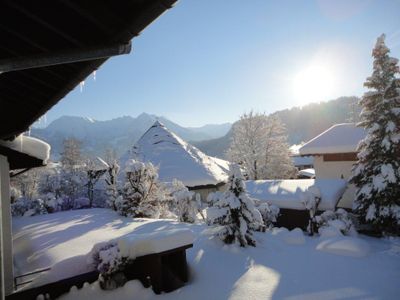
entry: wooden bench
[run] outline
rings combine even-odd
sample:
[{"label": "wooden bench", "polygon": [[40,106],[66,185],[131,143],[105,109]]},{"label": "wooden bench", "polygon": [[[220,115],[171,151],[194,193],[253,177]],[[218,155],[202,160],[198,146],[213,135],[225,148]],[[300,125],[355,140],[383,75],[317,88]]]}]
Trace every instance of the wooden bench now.
[{"label": "wooden bench", "polygon": [[[139,279],[146,288],[152,286],[153,291],[157,294],[164,292],[170,292],[181,287],[187,282],[189,277],[186,258],[186,249],[191,248],[193,244],[183,246],[158,253],[151,254],[138,257],[123,271],[128,280]],[[50,299],[54,299],[65,293],[69,292],[70,288],[74,286],[81,288],[85,282],[92,283],[99,279],[99,271],[92,271],[41,286],[15,292],[5,297],[8,300],[36,300],[38,295],[49,295]]]},{"label": "wooden bench", "polygon": [[139,279],[145,287],[149,287],[151,284],[153,291],[157,294],[164,292],[170,292],[183,286],[189,279],[186,257],[186,249],[190,248],[194,245],[191,244],[159,253],[142,256],[135,259],[132,264],[127,267],[124,273],[128,280]]},{"label": "wooden bench", "polygon": [[[304,209],[305,210],[300,210],[281,208],[275,226],[280,227],[285,227],[290,230],[294,229],[295,228],[300,228],[304,231],[306,231],[310,221],[310,214],[308,210]],[[324,212],[320,210],[317,210],[316,216]]]}]

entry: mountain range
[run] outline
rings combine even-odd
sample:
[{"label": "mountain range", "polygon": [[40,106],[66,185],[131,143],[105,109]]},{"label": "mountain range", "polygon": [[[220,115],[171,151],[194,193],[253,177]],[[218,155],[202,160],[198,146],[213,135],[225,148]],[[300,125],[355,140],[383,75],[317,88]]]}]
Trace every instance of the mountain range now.
[{"label": "mountain range", "polygon": [[[88,118],[72,116],[63,116],[53,121],[45,128],[32,128],[31,135],[44,140],[52,146],[52,158],[58,160],[64,138],[73,137],[82,141],[82,151],[89,155],[102,156],[106,149],[114,149],[119,156],[131,148],[135,143],[153,124],[157,120],[163,123],[166,127],[184,140],[189,142],[207,155],[224,158],[233,134],[231,123],[211,124],[200,127],[183,127],[166,118],[145,113],[143,113],[136,117],[127,116],[105,121],[99,121]],[[285,125],[287,129],[289,144],[298,144],[309,140],[325,130],[334,124],[352,121],[357,121],[361,109],[358,105],[359,97],[342,97],[328,102],[313,103],[300,107],[296,107],[275,112]]]},{"label": "mountain range", "polygon": [[157,120],[163,123],[168,128],[187,141],[198,141],[216,138],[223,136],[230,130],[232,124],[228,123],[215,125],[210,124],[200,127],[183,127],[163,117],[143,113],[136,117],[127,116],[105,121],[97,121],[90,118],[71,116],[63,116],[53,121],[46,128],[31,128],[31,135],[39,138],[49,143],[52,148],[52,158],[57,160],[61,152],[64,138],[73,137],[82,142],[82,151],[87,154],[93,156],[93,155],[102,156],[106,149],[114,149],[119,156],[126,152],[152,125]]}]

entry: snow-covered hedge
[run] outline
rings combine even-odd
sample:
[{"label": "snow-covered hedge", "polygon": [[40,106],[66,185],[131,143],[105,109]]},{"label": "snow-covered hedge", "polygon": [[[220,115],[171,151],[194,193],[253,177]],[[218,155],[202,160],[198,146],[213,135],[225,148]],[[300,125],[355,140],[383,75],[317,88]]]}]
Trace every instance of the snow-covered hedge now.
[{"label": "snow-covered hedge", "polygon": [[111,290],[124,285],[127,280],[123,272],[129,261],[128,257],[123,257],[118,246],[117,242],[103,242],[95,245],[89,254],[87,263],[99,271],[99,282],[102,289]]},{"label": "snow-covered hedge", "polygon": [[43,195],[38,198],[33,200],[22,197],[18,199],[11,204],[11,210],[12,216],[30,216],[46,214],[75,209],[89,208],[89,199],[85,197],[81,197],[74,199],[64,196],[57,198],[53,193],[48,193],[45,195]]},{"label": "snow-covered hedge", "polygon": [[164,187],[158,182],[158,169],[151,163],[145,163],[131,159],[126,164],[125,173],[126,171],[126,180],[123,191],[122,197],[116,199],[116,204],[117,211],[121,216],[157,218],[162,214],[162,202],[165,200],[166,194]]},{"label": "snow-covered hedge", "polygon": [[316,222],[318,229],[319,234],[323,236],[328,236],[340,234],[347,235],[356,235],[357,233],[355,227],[349,214],[343,209],[340,208],[335,211],[326,211],[319,215],[315,217]]},{"label": "snow-covered hedge", "polygon": [[277,222],[277,217],[278,219],[280,209],[278,207],[274,205],[270,205],[266,202],[261,202],[257,207],[257,208],[260,212],[263,219],[264,223],[267,228],[273,227],[273,224]]},{"label": "snow-covered hedge", "polygon": [[172,204],[174,208],[173,210],[177,217],[180,222],[194,223],[198,220],[197,215],[199,211],[200,205],[200,199],[196,199],[196,196],[194,192],[188,190],[188,188],[180,181],[175,179],[172,183],[168,188],[171,194],[172,200]]},{"label": "snow-covered hedge", "polygon": [[32,216],[36,215],[47,214],[48,212],[46,208],[45,203],[42,199],[37,199],[31,200],[24,198],[20,198],[11,204],[11,208],[12,216]]}]

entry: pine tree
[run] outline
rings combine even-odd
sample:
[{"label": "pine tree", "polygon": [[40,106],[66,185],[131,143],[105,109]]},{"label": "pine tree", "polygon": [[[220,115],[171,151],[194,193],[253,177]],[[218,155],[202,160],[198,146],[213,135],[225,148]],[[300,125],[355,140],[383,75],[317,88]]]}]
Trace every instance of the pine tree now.
[{"label": "pine tree", "polygon": [[360,102],[362,109],[359,126],[365,127],[367,134],[365,139],[360,142],[358,149],[358,161],[354,167],[351,181],[356,187],[355,209],[363,223],[372,224],[374,228],[383,232],[400,234],[400,79],[396,77],[399,73],[398,60],[389,56],[390,51],[385,44],[385,34],[378,38],[372,53],[374,59],[372,76],[368,77],[364,85],[371,90],[366,92]]},{"label": "pine tree", "polygon": [[219,225],[217,228],[218,235],[222,241],[228,244],[238,242],[243,247],[248,245],[252,246],[256,246],[256,242],[253,237],[253,230],[260,230],[264,228],[262,217],[259,211],[255,208],[253,200],[246,193],[244,181],[239,165],[232,164],[230,168],[230,174],[228,184],[228,188],[224,193],[218,194],[221,196],[214,204],[211,210],[216,209],[213,214],[207,214],[209,223]]}]

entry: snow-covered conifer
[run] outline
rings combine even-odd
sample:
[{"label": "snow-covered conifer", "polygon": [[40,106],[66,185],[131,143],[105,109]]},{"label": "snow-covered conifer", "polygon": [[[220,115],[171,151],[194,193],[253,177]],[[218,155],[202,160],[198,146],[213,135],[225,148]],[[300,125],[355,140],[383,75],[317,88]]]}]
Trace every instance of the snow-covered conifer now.
[{"label": "snow-covered conifer", "polygon": [[359,126],[365,127],[367,134],[365,139],[361,141],[358,147],[358,161],[354,167],[351,181],[356,187],[355,211],[359,214],[361,222],[371,224],[378,230],[400,234],[400,85],[398,60],[389,56],[390,51],[385,44],[385,35],[380,35],[372,52],[374,59],[372,76],[368,77],[364,85],[371,90],[366,92],[360,102],[362,109]]},{"label": "snow-covered conifer", "polygon": [[124,216],[157,218],[160,216],[162,203],[165,199],[165,191],[158,181],[158,176],[157,169],[153,164],[141,162],[129,159],[126,165],[126,180],[123,192],[123,197],[118,202],[118,212]]},{"label": "snow-covered conifer", "polygon": [[219,199],[214,199],[216,201],[210,209],[214,213],[210,214],[207,213],[208,223],[217,225],[217,232],[222,241],[228,244],[238,242],[243,247],[248,246],[246,245],[256,246],[256,242],[253,237],[253,230],[259,230],[264,227],[262,217],[260,213],[256,208],[252,199],[247,194],[245,188],[244,180],[239,166],[233,163],[230,167],[230,173],[228,183],[228,189],[223,193]]}]

